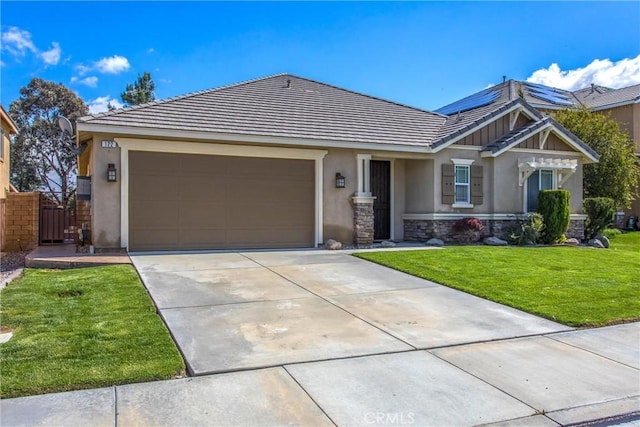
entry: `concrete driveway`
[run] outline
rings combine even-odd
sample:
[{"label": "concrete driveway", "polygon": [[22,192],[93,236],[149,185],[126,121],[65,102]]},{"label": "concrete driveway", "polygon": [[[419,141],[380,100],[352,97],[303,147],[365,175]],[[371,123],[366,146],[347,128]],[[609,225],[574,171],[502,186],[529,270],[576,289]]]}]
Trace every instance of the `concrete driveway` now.
[{"label": "concrete driveway", "polygon": [[571,329],[562,325],[457,291],[356,258],[345,252],[307,251],[277,251],[231,253],[133,254],[131,258],[159,309],[186,360],[190,374],[197,375],[280,366],[287,364],[402,352],[549,333]]}]

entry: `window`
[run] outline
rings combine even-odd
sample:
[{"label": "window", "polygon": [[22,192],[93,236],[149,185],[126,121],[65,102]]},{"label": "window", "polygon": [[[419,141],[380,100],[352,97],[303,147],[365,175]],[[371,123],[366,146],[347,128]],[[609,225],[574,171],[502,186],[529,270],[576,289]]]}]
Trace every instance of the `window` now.
[{"label": "window", "polygon": [[556,188],[555,178],[555,174],[553,170],[548,170],[540,169],[530,175],[527,182],[527,212],[534,212],[537,210],[538,202],[538,195],[541,190],[551,190]]},{"label": "window", "polygon": [[470,166],[466,165],[455,165],[455,203],[459,203],[470,204]]}]

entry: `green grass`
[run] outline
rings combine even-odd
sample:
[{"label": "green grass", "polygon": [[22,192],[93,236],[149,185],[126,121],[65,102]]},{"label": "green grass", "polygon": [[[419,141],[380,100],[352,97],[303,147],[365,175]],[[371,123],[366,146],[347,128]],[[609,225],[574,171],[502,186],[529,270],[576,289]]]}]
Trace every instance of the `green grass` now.
[{"label": "green grass", "polygon": [[440,250],[357,253],[356,256],[420,277],[572,326],[598,326],[640,320],[640,231],[617,236],[608,250],[565,246],[529,247],[450,246]]},{"label": "green grass", "polygon": [[26,269],[23,277],[13,282],[0,293],[1,313],[0,325],[13,329],[14,335],[10,341],[0,345],[1,366],[0,396],[4,398],[171,378],[185,371],[183,360],[133,268],[129,264],[62,271]]}]

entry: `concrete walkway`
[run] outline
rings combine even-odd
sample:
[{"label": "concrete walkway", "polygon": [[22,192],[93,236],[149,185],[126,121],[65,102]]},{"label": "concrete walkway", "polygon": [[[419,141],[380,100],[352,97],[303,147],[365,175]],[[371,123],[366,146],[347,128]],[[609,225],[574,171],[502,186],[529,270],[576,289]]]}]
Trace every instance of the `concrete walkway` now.
[{"label": "concrete walkway", "polygon": [[31,252],[25,257],[25,266],[31,268],[43,268],[66,269],[88,267],[116,264],[130,264],[131,261],[127,253],[101,253],[93,254],[76,252],[76,244],[65,244],[61,245],[39,246]]},{"label": "concrete walkway", "polygon": [[293,251],[191,254],[135,255],[131,257],[186,359],[191,378],[4,400],[0,401],[1,425],[168,425],[359,425],[564,425],[621,416],[618,423],[640,423],[640,323],[579,331],[351,257],[343,253]]},{"label": "concrete walkway", "polygon": [[279,367],[172,380],[4,400],[0,401],[2,426],[144,426],[209,425],[215,426],[292,425],[312,426],[333,425],[414,425],[418,426],[513,425],[556,426],[620,416],[617,423],[636,426],[640,421],[640,324],[636,323],[597,329],[585,330],[427,350],[411,350],[399,353],[331,360],[311,363],[287,364]]}]

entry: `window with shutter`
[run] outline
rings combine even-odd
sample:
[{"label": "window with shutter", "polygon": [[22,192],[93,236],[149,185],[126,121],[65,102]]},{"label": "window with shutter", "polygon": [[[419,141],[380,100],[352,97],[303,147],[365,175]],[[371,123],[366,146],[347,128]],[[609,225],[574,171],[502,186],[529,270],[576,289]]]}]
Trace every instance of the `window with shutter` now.
[{"label": "window with shutter", "polygon": [[442,203],[451,205],[455,208],[473,208],[474,205],[479,205],[483,204],[483,167],[479,165],[471,165],[475,161],[471,159],[451,159],[453,164],[442,164]]}]

